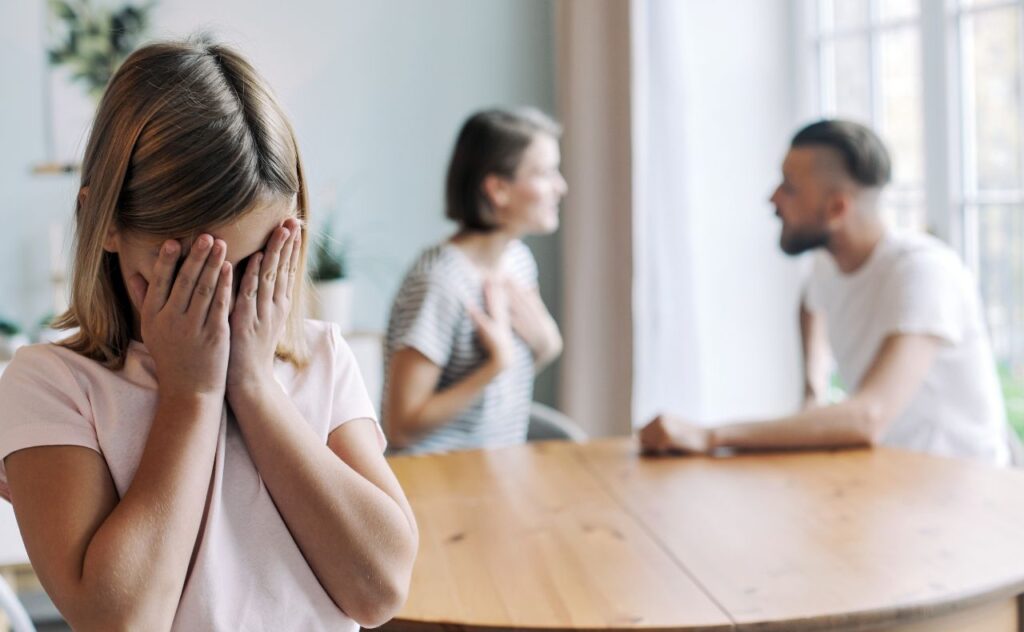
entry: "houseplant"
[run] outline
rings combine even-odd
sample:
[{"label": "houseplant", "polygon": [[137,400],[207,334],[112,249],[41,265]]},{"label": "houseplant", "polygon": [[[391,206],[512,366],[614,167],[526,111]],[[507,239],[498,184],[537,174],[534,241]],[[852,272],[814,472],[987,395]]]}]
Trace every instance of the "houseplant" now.
[{"label": "houseplant", "polygon": [[150,21],[150,13],[156,2],[152,1],[137,5],[125,4],[119,7],[100,6],[88,0],[50,0],[49,5],[52,14],[56,20],[54,41],[48,52],[50,65],[68,67],[73,81],[79,82],[93,100],[98,101],[115,70],[132,51],[141,43]]},{"label": "houseplant", "polygon": [[316,234],[311,255],[310,276],[313,283],[310,311],[313,317],[322,320],[337,323],[344,334],[352,330],[352,321],[354,286],[349,276],[347,243],[334,237],[332,222],[328,222],[325,228]]}]

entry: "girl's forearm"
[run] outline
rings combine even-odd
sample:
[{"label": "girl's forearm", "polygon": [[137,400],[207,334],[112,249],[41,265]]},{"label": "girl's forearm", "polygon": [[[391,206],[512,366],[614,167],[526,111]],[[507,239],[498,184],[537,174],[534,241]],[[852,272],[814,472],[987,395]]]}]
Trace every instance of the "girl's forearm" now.
[{"label": "girl's forearm", "polygon": [[224,400],[220,397],[187,396],[161,396],[150,432],[135,475],[125,495],[92,536],[82,561],[78,611],[86,616],[80,627],[89,628],[89,619],[102,627],[113,625],[130,629],[168,629],[173,621],[199,530],[210,484]]},{"label": "girl's forearm", "polygon": [[345,613],[365,626],[379,625],[391,617],[403,601],[416,551],[417,536],[411,516],[406,516],[398,502],[335,455],[316,434],[280,386],[275,384],[231,396],[229,400],[253,460],[288,528],[325,590]]}]

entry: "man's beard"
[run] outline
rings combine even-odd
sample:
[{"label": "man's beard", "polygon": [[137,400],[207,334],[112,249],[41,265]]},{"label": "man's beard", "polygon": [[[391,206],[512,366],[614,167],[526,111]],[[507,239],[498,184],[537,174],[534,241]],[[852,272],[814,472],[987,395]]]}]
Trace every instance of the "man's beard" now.
[{"label": "man's beard", "polygon": [[780,248],[788,255],[795,256],[811,250],[827,246],[829,242],[830,235],[826,229],[815,227],[810,227],[788,234],[784,229],[780,238]]}]

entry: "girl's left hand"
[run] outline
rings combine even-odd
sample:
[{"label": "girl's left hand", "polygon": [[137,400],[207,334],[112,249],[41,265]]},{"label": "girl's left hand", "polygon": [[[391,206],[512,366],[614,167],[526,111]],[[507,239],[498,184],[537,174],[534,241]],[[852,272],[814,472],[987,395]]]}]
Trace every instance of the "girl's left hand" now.
[{"label": "girl's left hand", "polygon": [[275,230],[265,251],[254,254],[250,259],[244,273],[230,318],[231,341],[227,380],[228,395],[272,383],[275,354],[291,310],[291,298],[296,279],[301,248],[301,227],[297,219],[289,218]]}]

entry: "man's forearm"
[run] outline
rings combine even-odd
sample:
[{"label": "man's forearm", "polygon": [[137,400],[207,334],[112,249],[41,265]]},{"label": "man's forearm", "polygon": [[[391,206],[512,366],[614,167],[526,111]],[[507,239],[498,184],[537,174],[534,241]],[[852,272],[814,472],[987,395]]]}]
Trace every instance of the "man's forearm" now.
[{"label": "man's forearm", "polygon": [[789,416],[763,421],[733,423],[714,428],[711,432],[711,448],[724,447],[755,450],[760,449],[817,448],[872,445],[878,441],[880,423],[878,410],[867,402],[854,398],[838,404],[804,410]]},{"label": "man's forearm", "polygon": [[318,437],[282,389],[269,386],[230,397],[230,402],[252,458],[276,506],[293,537],[325,590],[346,613],[365,625],[363,613],[375,610],[373,604],[389,604],[395,601],[402,585],[407,583],[404,570],[415,553],[415,528],[403,513],[399,503],[344,462]]}]

